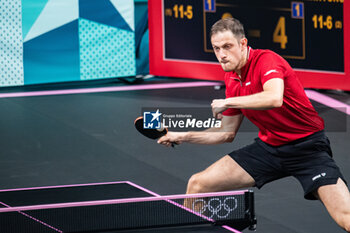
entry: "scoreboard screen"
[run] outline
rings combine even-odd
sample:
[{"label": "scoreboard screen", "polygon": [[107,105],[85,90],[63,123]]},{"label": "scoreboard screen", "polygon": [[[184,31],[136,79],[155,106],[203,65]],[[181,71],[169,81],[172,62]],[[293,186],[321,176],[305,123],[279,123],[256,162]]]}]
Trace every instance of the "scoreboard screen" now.
[{"label": "scoreboard screen", "polygon": [[350,22],[349,15],[343,12],[349,12],[350,4],[340,0],[303,0],[299,1],[279,0],[149,0],[150,55],[150,72],[154,75],[215,80],[222,80],[223,72],[214,54],[210,40],[210,28],[218,19],[233,17],[241,21],[244,26],[248,44],[251,48],[269,49],[274,51],[286,59],[297,72],[305,87],[333,89],[343,89],[350,90],[350,73],[349,45],[345,42],[350,40]]}]

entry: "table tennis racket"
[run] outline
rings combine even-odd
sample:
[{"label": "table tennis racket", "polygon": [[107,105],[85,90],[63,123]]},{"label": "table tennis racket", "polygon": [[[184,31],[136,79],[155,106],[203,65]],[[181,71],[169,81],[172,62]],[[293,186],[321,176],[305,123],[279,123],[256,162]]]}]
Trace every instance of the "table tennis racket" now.
[{"label": "table tennis racket", "polygon": [[[141,116],[137,118],[136,118],[134,122],[135,127],[137,130],[139,132],[146,137],[150,138],[151,139],[157,139],[167,134],[168,130],[167,128],[162,127],[159,129],[145,129],[143,126],[143,117]],[[175,147],[173,146],[177,144],[176,143],[172,143],[172,147]]]}]

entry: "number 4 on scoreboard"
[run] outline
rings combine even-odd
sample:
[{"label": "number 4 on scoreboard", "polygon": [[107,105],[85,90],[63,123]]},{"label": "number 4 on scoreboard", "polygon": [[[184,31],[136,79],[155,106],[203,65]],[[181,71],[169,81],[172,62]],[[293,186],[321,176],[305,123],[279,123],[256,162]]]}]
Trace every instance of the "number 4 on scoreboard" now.
[{"label": "number 4 on scoreboard", "polygon": [[285,18],[286,17],[280,17],[279,19],[276,27],[273,34],[273,42],[276,43],[280,43],[281,49],[286,49],[286,45],[288,42],[288,38],[286,35]]},{"label": "number 4 on scoreboard", "polygon": [[[282,49],[286,49],[286,45],[288,42],[288,38],[286,34],[286,20],[283,16],[279,18],[278,22],[273,34],[273,42],[276,43],[280,43],[281,50]],[[304,17],[304,3],[302,2],[292,2],[291,5],[291,16],[292,18],[303,19]]]}]

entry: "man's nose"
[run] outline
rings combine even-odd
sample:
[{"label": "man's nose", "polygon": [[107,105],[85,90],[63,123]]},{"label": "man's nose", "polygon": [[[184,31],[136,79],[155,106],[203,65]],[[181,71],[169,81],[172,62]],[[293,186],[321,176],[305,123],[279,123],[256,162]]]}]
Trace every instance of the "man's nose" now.
[{"label": "man's nose", "polygon": [[219,51],[219,56],[221,59],[226,58],[227,54],[226,56],[226,53],[222,50]]}]

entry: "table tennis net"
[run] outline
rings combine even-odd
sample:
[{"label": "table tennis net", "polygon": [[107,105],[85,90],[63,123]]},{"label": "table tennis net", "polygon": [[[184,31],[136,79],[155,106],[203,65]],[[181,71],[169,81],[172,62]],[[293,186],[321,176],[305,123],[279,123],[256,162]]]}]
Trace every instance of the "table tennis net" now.
[{"label": "table tennis net", "polygon": [[202,194],[196,196],[190,195],[181,195],[157,197],[136,198],[72,203],[65,203],[30,206],[0,208],[0,232],[13,233],[18,233],[23,232],[27,233],[66,232],[95,232],[112,231],[131,229],[140,229],[203,224],[226,224],[230,223],[232,227],[243,228],[253,224],[254,212],[252,200],[252,192],[246,191],[212,195],[207,196]]}]

